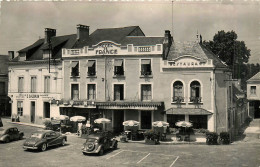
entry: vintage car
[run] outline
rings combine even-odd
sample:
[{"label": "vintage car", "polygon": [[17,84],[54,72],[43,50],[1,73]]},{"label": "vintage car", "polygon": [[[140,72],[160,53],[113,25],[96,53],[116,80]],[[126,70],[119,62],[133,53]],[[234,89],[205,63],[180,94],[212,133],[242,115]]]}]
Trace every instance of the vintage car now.
[{"label": "vintage car", "polygon": [[25,132],[19,131],[17,127],[10,127],[6,129],[4,129],[0,128],[0,142],[5,142],[7,143],[13,140],[16,140],[23,139],[24,133]]},{"label": "vintage car", "polygon": [[82,151],[84,155],[91,154],[91,153],[95,153],[99,155],[103,155],[105,150],[112,149],[117,149],[118,142],[114,137],[113,139],[111,133],[95,133],[97,134],[93,134],[89,135],[86,139],[86,141],[83,145]]},{"label": "vintage car", "polygon": [[27,138],[23,145],[23,147],[25,150],[29,149],[45,151],[47,148],[48,147],[57,145],[61,145],[64,146],[67,140],[67,136],[60,134],[62,133],[51,131],[53,130],[38,130],[40,131],[33,132],[29,138]]}]

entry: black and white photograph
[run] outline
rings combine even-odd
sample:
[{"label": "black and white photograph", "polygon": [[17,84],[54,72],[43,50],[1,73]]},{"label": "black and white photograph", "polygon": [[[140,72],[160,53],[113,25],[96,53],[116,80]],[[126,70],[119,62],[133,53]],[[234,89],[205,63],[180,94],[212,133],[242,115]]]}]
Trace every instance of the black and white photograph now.
[{"label": "black and white photograph", "polygon": [[260,167],[260,0],[0,0],[0,166],[5,167],[95,167],[244,167]]}]

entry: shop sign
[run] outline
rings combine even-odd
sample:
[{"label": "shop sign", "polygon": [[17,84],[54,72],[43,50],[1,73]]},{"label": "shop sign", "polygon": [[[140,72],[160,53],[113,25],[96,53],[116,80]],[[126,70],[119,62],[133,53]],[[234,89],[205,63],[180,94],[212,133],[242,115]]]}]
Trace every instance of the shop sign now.
[{"label": "shop sign", "polygon": [[48,94],[18,94],[20,95],[16,96],[16,98],[35,98],[44,97],[48,97]]},{"label": "shop sign", "polygon": [[94,45],[95,54],[98,55],[114,55],[118,54],[118,48],[119,48],[115,43],[109,42],[102,42],[100,43],[95,46]]}]

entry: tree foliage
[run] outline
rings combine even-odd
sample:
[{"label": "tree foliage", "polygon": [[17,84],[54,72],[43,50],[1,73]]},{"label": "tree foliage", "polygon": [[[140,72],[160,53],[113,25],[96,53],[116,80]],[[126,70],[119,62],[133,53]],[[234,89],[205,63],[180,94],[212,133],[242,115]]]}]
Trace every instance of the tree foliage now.
[{"label": "tree foliage", "polygon": [[232,67],[236,64],[247,63],[249,59],[250,55],[250,49],[247,48],[244,42],[245,41],[238,41],[237,38],[238,37],[236,33],[234,31],[230,31],[226,32],[223,30],[222,30],[215,34],[212,41],[204,41],[203,44],[205,45],[216,55],[224,62],[229,66]]}]

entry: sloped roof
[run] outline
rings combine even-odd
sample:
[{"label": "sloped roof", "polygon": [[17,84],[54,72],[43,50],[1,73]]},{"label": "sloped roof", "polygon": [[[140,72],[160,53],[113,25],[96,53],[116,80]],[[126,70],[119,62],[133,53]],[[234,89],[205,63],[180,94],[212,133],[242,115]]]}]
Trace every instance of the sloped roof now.
[{"label": "sloped roof", "polygon": [[44,43],[44,39],[40,39],[38,40],[34,43],[33,44],[18,51],[19,52],[26,52],[36,47],[38,47],[42,45]]},{"label": "sloped roof", "polygon": [[[52,44],[51,42],[53,50],[55,50],[57,51],[53,52],[52,58],[58,59],[56,58],[61,58],[62,52],[61,48],[73,48],[71,47],[75,44],[76,38],[76,34],[71,34],[73,35],[56,36],[51,38]],[[34,60],[42,60],[43,56],[43,50],[48,49],[49,47],[47,43],[44,44],[44,39],[39,39],[33,44],[17,52],[21,53],[24,52],[28,53],[27,54],[26,56],[28,57],[25,59],[29,61]],[[12,62],[14,62],[18,60],[18,57],[17,57],[13,59]]]},{"label": "sloped roof", "polygon": [[166,110],[166,114],[180,115],[181,114],[186,115],[184,114],[191,115],[209,115],[214,114],[205,109],[201,108],[171,108]]},{"label": "sloped roof", "polygon": [[199,42],[174,42],[171,47],[167,58],[169,60],[174,60],[183,56],[188,55],[199,59],[202,60],[212,59],[213,61],[214,66],[218,67],[222,67],[226,68],[227,66],[216,56],[204,46],[203,45],[198,43]]},{"label": "sloped roof", "polygon": [[259,72],[256,74],[248,80],[246,81],[249,82],[260,82],[260,72]]},{"label": "sloped roof", "polygon": [[104,40],[111,41],[118,43],[121,43],[121,39],[122,41],[125,37],[130,35],[134,30],[139,29],[142,33],[138,35],[144,36],[144,35],[139,26],[130,26],[130,27],[112,28],[102,29],[98,29],[93,32],[88,39],[80,40],[75,43],[74,48],[81,48],[85,46],[89,46],[92,47],[92,45],[95,45],[101,41],[106,41]]},{"label": "sloped roof", "polygon": [[164,37],[152,37],[138,36],[136,37],[132,36],[128,36],[130,37],[125,37],[121,42],[122,45],[133,44],[135,46],[142,46],[149,45],[162,44],[164,39]]}]

